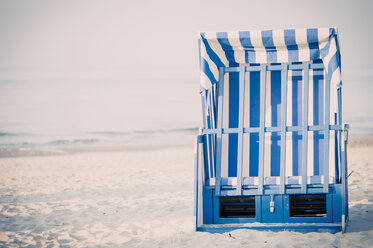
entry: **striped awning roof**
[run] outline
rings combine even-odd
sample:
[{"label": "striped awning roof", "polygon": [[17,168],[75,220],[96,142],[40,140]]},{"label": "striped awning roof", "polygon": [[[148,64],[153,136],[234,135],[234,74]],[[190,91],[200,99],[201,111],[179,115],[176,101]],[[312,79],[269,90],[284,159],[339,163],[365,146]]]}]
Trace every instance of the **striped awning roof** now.
[{"label": "striped awning roof", "polygon": [[201,91],[208,89],[219,80],[219,68],[245,64],[260,63],[258,64],[281,63],[306,62],[318,59],[322,59],[327,75],[331,80],[330,82],[338,87],[342,85],[341,79],[340,54],[336,28],[313,28],[311,29],[287,29],[256,31],[224,32],[208,32],[200,34],[200,45]]}]

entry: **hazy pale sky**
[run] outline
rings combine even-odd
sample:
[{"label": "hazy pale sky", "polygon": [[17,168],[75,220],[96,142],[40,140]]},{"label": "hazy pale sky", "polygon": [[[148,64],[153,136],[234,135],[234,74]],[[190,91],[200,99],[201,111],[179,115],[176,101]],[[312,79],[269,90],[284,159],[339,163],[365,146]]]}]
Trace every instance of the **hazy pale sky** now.
[{"label": "hazy pale sky", "polygon": [[112,0],[98,1],[67,0],[63,1],[43,0],[0,0],[0,80],[13,79],[95,79],[168,78],[189,78],[198,80],[198,55],[197,40],[199,31],[222,31],[279,28],[324,27],[335,26],[339,28],[342,53],[342,65],[344,72],[355,71],[360,68],[371,70],[373,35],[372,28],[373,20],[371,12],[373,8],[372,1],[219,1],[116,1]]}]

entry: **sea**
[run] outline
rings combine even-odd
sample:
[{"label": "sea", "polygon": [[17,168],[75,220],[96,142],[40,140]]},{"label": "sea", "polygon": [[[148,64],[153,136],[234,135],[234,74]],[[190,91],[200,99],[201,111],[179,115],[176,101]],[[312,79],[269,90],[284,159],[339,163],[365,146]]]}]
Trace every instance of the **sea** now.
[{"label": "sea", "polygon": [[32,80],[0,81],[0,151],[11,151],[18,150],[23,151],[32,150],[60,152],[67,148],[84,146],[101,147],[126,146],[154,146],[193,145],[199,127],[201,123],[201,114],[199,86],[197,81],[182,79],[155,79],[150,80],[67,80]]},{"label": "sea", "polygon": [[[149,145],[156,146],[193,145],[201,123],[201,102],[198,79],[164,79],[112,80],[0,80],[0,151],[22,151],[33,150],[63,152],[67,148],[82,147],[145,146]],[[347,76],[343,88],[343,121],[350,124],[350,135],[368,135],[373,134],[373,84],[369,73],[362,74],[354,73]]]}]

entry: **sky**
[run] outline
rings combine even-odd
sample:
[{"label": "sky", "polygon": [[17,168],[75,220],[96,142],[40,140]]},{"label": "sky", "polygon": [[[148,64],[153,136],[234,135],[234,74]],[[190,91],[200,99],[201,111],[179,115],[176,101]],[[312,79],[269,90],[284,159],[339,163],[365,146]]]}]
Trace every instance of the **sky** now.
[{"label": "sky", "polygon": [[199,78],[197,37],[200,31],[226,31],[260,29],[316,27],[338,27],[341,41],[342,59],[342,71],[348,74],[371,73],[372,69],[371,61],[373,50],[368,46],[373,43],[373,31],[371,33],[373,1],[367,1],[193,1],[117,1],[113,0],[99,1],[67,0],[63,1],[47,0],[0,0],[0,80],[21,79],[122,79],[180,78],[195,80]]},{"label": "sky", "polygon": [[[287,28],[338,27],[342,58],[342,68],[344,117],[357,130],[373,130],[373,83],[373,67],[371,61],[373,54],[372,10],[373,1],[301,1],[260,1],[238,0],[190,1],[64,0],[0,0],[0,131],[9,132],[45,131],[47,126],[53,131],[91,130],[123,130],[131,127],[140,128],[138,123],[148,124],[141,129],[194,127],[200,124],[198,41],[200,31],[237,31]],[[78,82],[97,80],[97,82],[88,84]],[[149,83],[156,87],[145,87],[143,82]],[[144,122],[144,116],[154,118]],[[109,79],[121,84],[108,83]],[[23,123],[19,127],[13,123]]]}]

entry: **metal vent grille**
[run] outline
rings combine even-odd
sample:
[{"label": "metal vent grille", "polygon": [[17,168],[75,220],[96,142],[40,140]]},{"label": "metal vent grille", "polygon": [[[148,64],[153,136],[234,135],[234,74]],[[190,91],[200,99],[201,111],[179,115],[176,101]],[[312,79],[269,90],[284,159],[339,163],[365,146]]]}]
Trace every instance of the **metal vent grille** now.
[{"label": "metal vent grille", "polygon": [[220,197],[219,202],[219,217],[222,218],[255,218],[255,196],[251,196],[253,197]]},{"label": "metal vent grille", "polygon": [[326,196],[324,195],[292,195],[294,196],[290,196],[290,217],[325,217],[327,216],[326,209]]}]

